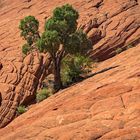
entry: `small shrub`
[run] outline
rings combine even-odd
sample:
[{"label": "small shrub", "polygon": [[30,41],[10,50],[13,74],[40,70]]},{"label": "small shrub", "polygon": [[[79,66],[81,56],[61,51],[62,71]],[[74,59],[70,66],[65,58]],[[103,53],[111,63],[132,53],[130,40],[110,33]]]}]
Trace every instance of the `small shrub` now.
[{"label": "small shrub", "polygon": [[63,59],[62,66],[61,74],[63,85],[66,86],[81,79],[83,74],[86,74],[90,72],[90,69],[92,62],[89,58],[81,55],[76,55],[78,56],[73,56],[71,57],[69,56]]},{"label": "small shrub", "polygon": [[133,45],[129,44],[126,49],[129,49],[133,47]]},{"label": "small shrub", "polygon": [[46,88],[42,88],[44,89],[39,90],[36,95],[36,102],[40,102],[52,95],[51,91]]},{"label": "small shrub", "polygon": [[25,113],[27,110],[25,106],[21,105],[18,107],[17,108],[17,112],[19,115]]},{"label": "small shrub", "polygon": [[122,48],[117,48],[115,52],[117,53],[115,54],[119,54],[124,50]]}]

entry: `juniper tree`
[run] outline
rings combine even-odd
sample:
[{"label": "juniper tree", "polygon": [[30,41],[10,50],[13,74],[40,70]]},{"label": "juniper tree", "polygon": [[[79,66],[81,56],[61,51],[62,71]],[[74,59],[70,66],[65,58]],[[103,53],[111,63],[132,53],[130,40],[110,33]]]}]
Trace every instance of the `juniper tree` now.
[{"label": "juniper tree", "polygon": [[32,16],[28,17],[27,17],[21,21],[21,24],[20,29],[22,30],[21,34],[27,42],[29,48],[32,48],[33,44],[35,43],[39,51],[44,53],[48,52],[51,56],[54,68],[54,75],[55,89],[58,90],[62,87],[61,75],[60,74],[61,66],[61,62],[64,57],[69,54],[72,55],[79,53],[86,53],[87,50],[91,47],[89,39],[88,39],[86,34],[81,30],[77,28],[77,21],[79,17],[78,13],[71,5],[67,4],[60,7],[55,8],[51,17],[47,20],[45,24],[44,31],[40,37],[39,35],[38,28],[39,24],[37,20],[33,17]]},{"label": "juniper tree", "polygon": [[36,20],[34,16],[28,16],[26,17],[20,21],[19,29],[21,30],[21,34],[20,34],[23,39],[27,41],[22,47],[22,51],[25,55],[26,54],[35,47],[35,43],[40,37],[38,29],[39,27],[39,23],[37,19]]}]

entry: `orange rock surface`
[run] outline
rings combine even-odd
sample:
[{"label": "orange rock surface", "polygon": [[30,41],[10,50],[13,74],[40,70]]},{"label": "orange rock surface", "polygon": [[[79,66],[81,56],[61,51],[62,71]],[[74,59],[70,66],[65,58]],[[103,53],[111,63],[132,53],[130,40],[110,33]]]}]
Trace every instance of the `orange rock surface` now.
[{"label": "orange rock surface", "polygon": [[38,104],[26,113],[13,121],[10,125],[5,128],[0,130],[0,140],[7,139],[11,140],[20,139],[40,139],[60,139],[64,140],[71,139],[82,140],[89,139],[124,139],[139,139],[140,106],[139,105],[140,98],[139,81],[140,72],[139,66],[140,38],[140,0],[64,0],[66,1],[58,0],[1,0],[0,3],[0,127],[3,127],[13,120],[18,105],[22,103],[28,104],[35,96],[35,92],[41,82],[44,72],[48,70],[50,63],[48,56],[40,58],[35,54],[22,58],[21,46],[23,43],[18,27],[20,19],[28,15],[34,15],[40,22],[40,32],[42,31],[45,20],[50,16],[52,11],[55,7],[66,3],[70,3],[79,11],[80,17],[78,26],[84,29],[94,44],[93,50],[90,54],[91,57],[95,59],[102,60],[108,59],[116,54],[116,49],[121,48],[124,50],[129,47],[134,47],[113,58],[99,64],[95,71],[97,71],[96,75],[84,81],[57,94],[40,104]]},{"label": "orange rock surface", "polygon": [[28,111],[14,120],[6,127],[0,130],[0,139],[3,140],[51,140],[94,140],[96,139],[101,140],[136,140],[140,139],[140,63],[139,65],[140,57],[140,44],[136,47],[128,50],[110,59],[100,63],[94,71],[95,75],[85,80],[66,89],[61,91],[40,103],[35,105]]}]

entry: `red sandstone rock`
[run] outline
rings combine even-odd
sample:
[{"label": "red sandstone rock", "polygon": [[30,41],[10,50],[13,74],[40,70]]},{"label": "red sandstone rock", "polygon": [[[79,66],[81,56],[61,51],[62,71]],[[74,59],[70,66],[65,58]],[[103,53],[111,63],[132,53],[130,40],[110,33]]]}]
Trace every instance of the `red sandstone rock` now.
[{"label": "red sandstone rock", "polygon": [[96,140],[94,139],[103,140],[120,140],[118,139],[126,140],[133,139],[137,140],[140,139],[140,85],[140,80],[138,74],[140,70],[139,64],[140,56],[140,44],[138,46],[130,49],[110,59],[100,63],[94,71],[96,74],[92,77],[61,91],[50,97],[44,101],[31,107],[29,111],[15,119],[6,127],[0,130],[0,139],[3,140],[12,140],[10,139],[18,140],[22,139],[27,140],[29,139],[34,140],[34,139],[39,140],[49,139],[56,140],[71,140],[69,139],[78,140]]},{"label": "red sandstone rock", "polygon": [[[68,3],[72,4],[80,13],[79,26],[83,28],[85,32],[87,32],[94,45],[94,50],[91,54],[91,57],[99,60],[103,60],[114,56],[116,48],[121,47],[125,49],[128,45],[136,46],[140,41],[140,0],[120,0],[116,1],[112,0],[81,0],[77,1],[71,0],[64,1],[52,0],[4,0],[0,2],[0,62],[1,60],[0,69],[0,127],[4,126],[11,121],[14,117],[17,106],[21,103],[27,104],[34,96],[35,90],[43,77],[40,72],[40,68],[43,72],[42,65],[47,61],[46,70],[49,66],[50,61],[45,58],[39,59],[35,54],[32,56],[30,55],[23,59],[21,51],[21,46],[23,43],[18,27],[20,19],[28,15],[34,15],[40,20],[40,31],[42,31],[45,20],[49,17],[52,11],[56,6]],[[52,97],[45,102],[36,107],[26,115],[25,120],[21,117],[13,122],[14,126],[16,132],[11,133],[10,129],[13,129],[10,126],[0,132],[1,139],[5,138],[4,132],[10,131],[9,132],[8,140],[11,137],[21,139],[23,135],[27,140],[31,135],[31,139],[34,139],[34,135],[41,133],[38,137],[40,139],[44,139],[45,135],[52,135],[52,137],[63,139],[83,139],[90,138],[95,139],[100,137],[104,138],[114,138],[126,139],[131,135],[131,139],[135,138],[139,139],[138,131],[139,122],[138,118],[139,112],[139,48],[135,49],[131,49],[122,55],[120,55],[101,64],[97,70],[102,70],[109,67],[118,65],[120,67],[113,68],[107,71],[85,81],[76,86],[66,89],[62,95],[56,95]],[[25,124],[29,124],[30,120],[34,124],[36,122],[39,127],[29,126],[24,130]],[[56,117],[63,122],[67,125],[61,126],[57,120],[56,122]],[[133,131],[130,134],[131,129],[125,130],[125,127],[131,127]],[[120,132],[124,133],[122,137],[117,135]],[[22,125],[24,126],[20,130],[16,129]],[[63,121],[63,113],[67,120]],[[45,132],[46,127],[51,128]],[[122,131],[116,131],[116,129],[122,129]],[[74,118],[77,112],[78,117]],[[36,112],[39,107],[40,111]],[[93,122],[90,120],[92,116]],[[111,120],[115,118],[115,122]],[[43,114],[45,115],[42,121]],[[78,113],[77,110],[81,110]]]}]

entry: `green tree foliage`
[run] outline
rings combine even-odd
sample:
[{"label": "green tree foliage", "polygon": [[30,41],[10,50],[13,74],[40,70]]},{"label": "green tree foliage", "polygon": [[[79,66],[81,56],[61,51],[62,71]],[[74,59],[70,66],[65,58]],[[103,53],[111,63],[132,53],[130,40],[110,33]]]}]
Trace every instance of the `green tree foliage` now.
[{"label": "green tree foliage", "polygon": [[19,27],[22,31],[21,34],[27,42],[31,47],[35,44],[39,51],[44,53],[48,52],[52,58],[53,63],[54,67],[54,76],[55,86],[56,90],[58,90],[62,87],[61,74],[60,76],[61,66],[61,62],[62,60],[67,54],[74,55],[78,53],[84,53],[91,48],[91,44],[89,39],[88,39],[86,34],[81,30],[77,28],[77,22],[79,15],[77,11],[71,6],[71,5],[67,4],[60,7],[58,7],[54,9],[52,17],[51,17],[47,20],[45,24],[44,31],[41,36],[40,38],[38,30],[39,22],[32,16],[25,17],[21,22]]},{"label": "green tree foliage", "polygon": [[23,37],[27,42],[27,43],[23,45],[22,50],[24,54],[28,54],[26,53],[31,50],[33,48],[33,44],[40,38],[38,29],[39,27],[39,23],[37,19],[36,20],[34,16],[28,16],[26,17],[20,21],[19,29],[21,30],[21,37]]},{"label": "green tree foliage", "polygon": [[23,54],[27,55],[27,54],[30,50],[31,49],[29,44],[25,44],[22,46],[22,50]]}]

